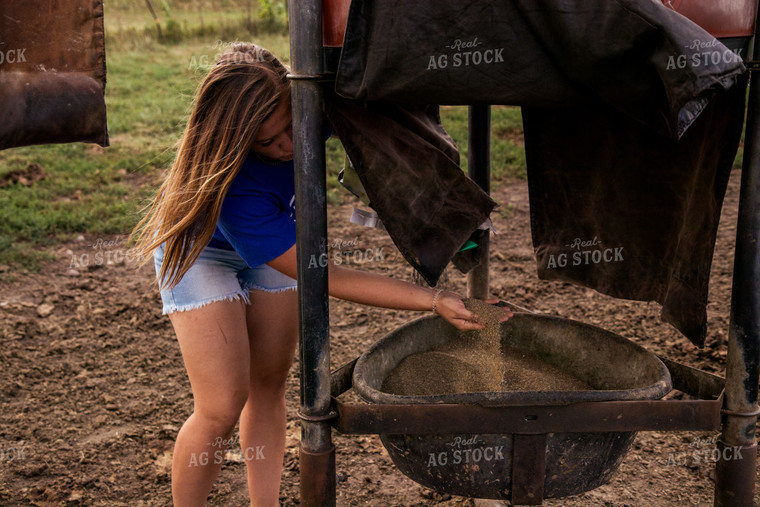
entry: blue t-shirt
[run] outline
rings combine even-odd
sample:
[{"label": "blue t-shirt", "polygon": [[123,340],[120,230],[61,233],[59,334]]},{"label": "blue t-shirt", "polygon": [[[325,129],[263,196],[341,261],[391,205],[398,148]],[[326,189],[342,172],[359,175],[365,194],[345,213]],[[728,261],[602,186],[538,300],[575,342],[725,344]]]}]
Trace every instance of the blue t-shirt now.
[{"label": "blue t-shirt", "polygon": [[294,162],[290,161],[271,164],[262,161],[252,154],[247,157],[225,197],[214,235],[208,246],[228,250],[235,250],[246,262],[252,268],[273,260],[283,254],[296,243],[295,215]]}]

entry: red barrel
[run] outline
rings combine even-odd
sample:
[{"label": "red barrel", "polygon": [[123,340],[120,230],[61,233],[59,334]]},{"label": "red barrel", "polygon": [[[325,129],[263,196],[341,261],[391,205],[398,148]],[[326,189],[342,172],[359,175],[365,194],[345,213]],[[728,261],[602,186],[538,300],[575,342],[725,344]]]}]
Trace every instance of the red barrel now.
[{"label": "red barrel", "polygon": [[663,4],[690,19],[717,38],[753,36],[757,5],[756,0],[661,0]]},{"label": "red barrel", "polygon": [[352,0],[322,0],[323,22],[323,46],[328,47],[341,47],[343,43],[349,8]]}]

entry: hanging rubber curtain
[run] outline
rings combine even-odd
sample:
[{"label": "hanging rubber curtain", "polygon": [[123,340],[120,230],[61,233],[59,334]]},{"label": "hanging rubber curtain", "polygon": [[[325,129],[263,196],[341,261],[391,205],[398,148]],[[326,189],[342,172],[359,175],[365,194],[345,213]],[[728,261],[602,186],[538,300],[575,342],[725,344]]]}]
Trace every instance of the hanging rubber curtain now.
[{"label": "hanging rubber curtain", "polygon": [[727,47],[690,20],[652,0],[511,0],[488,2],[455,0],[375,2],[368,0],[353,0],[336,83],[336,92],[346,98],[414,103],[455,104],[506,104],[523,106],[531,213],[531,228],[539,277],[584,285],[615,297],[659,301],[663,306],[663,317],[699,346],[705,342],[707,286],[722,198],[740,138],[746,76],[740,50]]},{"label": "hanging rubber curtain", "polygon": [[496,204],[482,189],[466,176],[459,166],[459,154],[453,142],[441,125],[437,107],[394,103],[386,101],[360,102],[342,99],[326,93],[325,102],[326,113],[354,166],[372,207],[377,213],[399,251],[429,285],[435,286],[448,263],[454,259],[457,267],[464,271],[457,251],[489,217]]},{"label": "hanging rubber curtain", "polygon": [[29,145],[76,142],[89,142],[107,146],[108,140],[104,95],[106,80],[106,72],[102,0],[71,0],[55,2],[31,2],[27,0],[1,0],[0,5],[0,149]]},{"label": "hanging rubber curtain", "polygon": [[434,2],[353,0],[335,90],[344,97],[369,100],[385,99],[400,102],[446,104],[507,104],[544,107],[562,107],[570,103],[603,101],[658,132],[678,138],[702,110],[710,93],[731,87],[745,70],[737,55],[717,41],[712,51],[720,55],[719,61],[701,60],[705,45],[716,38],[686,18],[652,0],[510,0],[495,2],[444,0]]}]

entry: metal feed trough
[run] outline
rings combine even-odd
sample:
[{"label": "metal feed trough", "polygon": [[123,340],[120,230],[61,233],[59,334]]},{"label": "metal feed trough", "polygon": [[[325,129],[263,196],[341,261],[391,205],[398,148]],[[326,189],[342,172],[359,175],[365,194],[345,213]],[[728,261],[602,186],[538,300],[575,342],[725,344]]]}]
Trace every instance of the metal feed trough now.
[{"label": "metal feed trough", "polygon": [[[461,425],[454,433],[442,433],[439,423],[430,422],[437,434],[392,434],[388,428],[381,428],[381,439],[397,467],[407,476],[435,490],[466,497],[513,500],[515,489],[533,500],[568,496],[589,490],[607,482],[633,442],[636,431],[594,431],[584,425],[582,433],[567,430],[578,417],[563,413],[563,407],[585,405],[594,409],[600,401],[657,400],[672,390],[670,374],[664,364],[651,353],[629,341],[596,327],[555,317],[518,314],[501,326],[501,343],[511,348],[504,354],[521,354],[568,373],[590,385],[594,390],[483,392],[421,396],[387,394],[383,389],[383,383],[391,371],[410,354],[425,352],[458,336],[460,332],[437,316],[423,317],[392,331],[361,356],[354,369],[353,388],[366,402],[382,405],[407,405],[413,414],[421,405],[440,404],[488,407],[510,407],[517,410],[527,410],[512,421],[508,418],[496,425],[482,426],[489,429],[500,428],[501,434],[461,433]],[[366,428],[362,415],[341,404],[338,409],[338,430],[348,433]],[[541,412],[531,412],[528,407],[541,407]]]},{"label": "metal feed trough", "polygon": [[[760,255],[758,239],[760,232],[760,86],[756,72],[751,73],[736,245],[726,379],[664,359],[645,355],[635,363],[647,364],[656,374],[645,386],[629,386],[618,391],[643,390],[649,394],[638,399],[624,393],[622,398],[601,400],[583,395],[548,400],[517,393],[475,393],[434,403],[384,394],[378,387],[387,369],[409,352],[401,344],[406,333],[414,333],[425,346],[447,333],[437,317],[422,318],[389,334],[362,357],[331,374],[329,364],[329,327],[326,267],[308,267],[309,254],[327,254],[324,141],[321,135],[323,85],[332,81],[330,72],[340,48],[341,2],[315,0],[290,0],[291,52],[294,125],[299,272],[301,395],[300,417],[302,424],[300,463],[302,504],[312,507],[336,504],[335,451],[331,436],[333,428],[348,434],[380,434],[398,467],[415,480],[440,490],[476,497],[506,498],[514,504],[540,504],[544,498],[572,494],[596,487],[604,481],[624,455],[630,435],[637,431],[722,431],[717,450],[740,448],[741,459],[716,461],[715,506],[748,506],[753,504],[756,453],[755,430],[758,413],[757,405],[760,344]],[[490,448],[493,478],[464,474],[458,469],[438,482],[429,465],[431,452],[457,436],[465,441],[478,434],[483,450]],[[555,478],[561,474],[552,462],[565,451],[558,439],[597,441],[597,437],[609,442],[609,455],[595,464],[594,477]],[[469,175],[488,193],[489,189],[490,108],[470,106]],[[502,327],[503,339],[540,327],[558,327],[578,338],[617,343],[598,347],[604,354],[615,348],[622,339],[597,328],[560,319],[518,315]],[[468,275],[469,297],[484,297],[488,292],[488,250],[486,242],[480,266]],[[351,404],[340,401],[337,396],[353,387],[371,404]],[[674,388],[692,396],[690,400],[658,399],[669,390],[668,375]],[[722,24],[712,16],[708,30],[720,37]],[[743,20],[746,37],[753,34],[758,24]],[[760,55],[760,44],[755,36],[753,55]],[[748,61],[745,65],[754,72],[758,62]],[[693,16],[699,16],[699,2],[694,2]]]}]

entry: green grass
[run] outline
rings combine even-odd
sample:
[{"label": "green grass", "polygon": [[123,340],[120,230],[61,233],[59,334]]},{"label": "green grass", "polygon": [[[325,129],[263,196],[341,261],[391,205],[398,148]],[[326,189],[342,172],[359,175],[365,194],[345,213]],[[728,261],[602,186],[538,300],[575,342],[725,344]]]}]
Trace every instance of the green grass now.
[{"label": "green grass", "polygon": [[[520,108],[507,106],[491,106],[491,176],[492,182],[497,182],[512,178],[526,179],[527,175],[527,169],[523,145],[523,132]],[[441,110],[442,123],[459,148],[462,169],[467,169],[468,144],[468,108],[464,106],[443,106]]]},{"label": "green grass", "polygon": [[267,32],[287,32],[287,0],[150,0],[155,19],[144,1],[126,0],[105,0],[104,10],[105,18],[106,39],[108,46],[134,48],[142,46],[146,40],[172,44],[183,43],[189,37],[216,37],[222,41],[241,39]]},{"label": "green grass", "polygon": [[[198,84],[225,42],[248,40],[267,47],[288,63],[289,45],[287,33],[262,29],[262,25],[249,24],[249,17],[256,18],[257,1],[231,0],[211,3],[203,0],[168,1],[169,12],[156,0],[151,2],[165,30],[170,19],[179,24],[180,41],[156,40],[153,20],[143,2],[128,0],[106,0],[107,77],[106,100],[111,147],[105,148],[81,143],[24,147],[0,151],[0,181],[11,171],[23,170],[34,162],[44,169],[45,178],[30,185],[12,184],[0,189],[0,208],[4,211],[0,224],[0,264],[13,268],[3,273],[39,270],[52,257],[55,246],[81,234],[104,235],[125,235],[131,231],[174,157],[176,143],[182,132]],[[522,131],[519,108],[493,107],[492,173],[495,180],[525,176],[524,154],[518,138]],[[339,141],[332,139],[327,142],[328,204],[338,203],[351,196],[336,180],[343,163],[344,153]],[[465,169],[467,153],[467,108],[446,106],[442,111],[443,122],[460,148]]]},{"label": "green grass", "polygon": [[[0,181],[10,171],[23,170],[33,162],[43,167],[46,178],[29,186],[14,184],[0,189],[0,209],[4,210],[0,224],[0,266],[7,265],[17,271],[36,270],[52,257],[52,250],[58,244],[80,234],[128,234],[141,216],[141,210],[151,197],[174,156],[175,145],[181,134],[197,85],[225,44],[239,40],[253,41],[270,49],[287,63],[289,51],[284,0],[150,0],[165,38],[158,41],[156,23],[142,0],[104,0],[108,79],[106,99],[111,146],[105,149],[83,144],[36,146],[0,151]],[[492,187],[513,178],[526,179],[526,167],[520,109],[515,107],[492,106],[491,159]],[[441,107],[442,122],[460,149],[463,170],[467,167],[467,107]],[[328,203],[337,204],[350,196],[336,180],[343,163],[344,153],[339,141],[332,139],[327,142]],[[734,166],[740,168],[743,151],[740,147]],[[259,15],[265,11],[271,14],[265,18]]]}]

